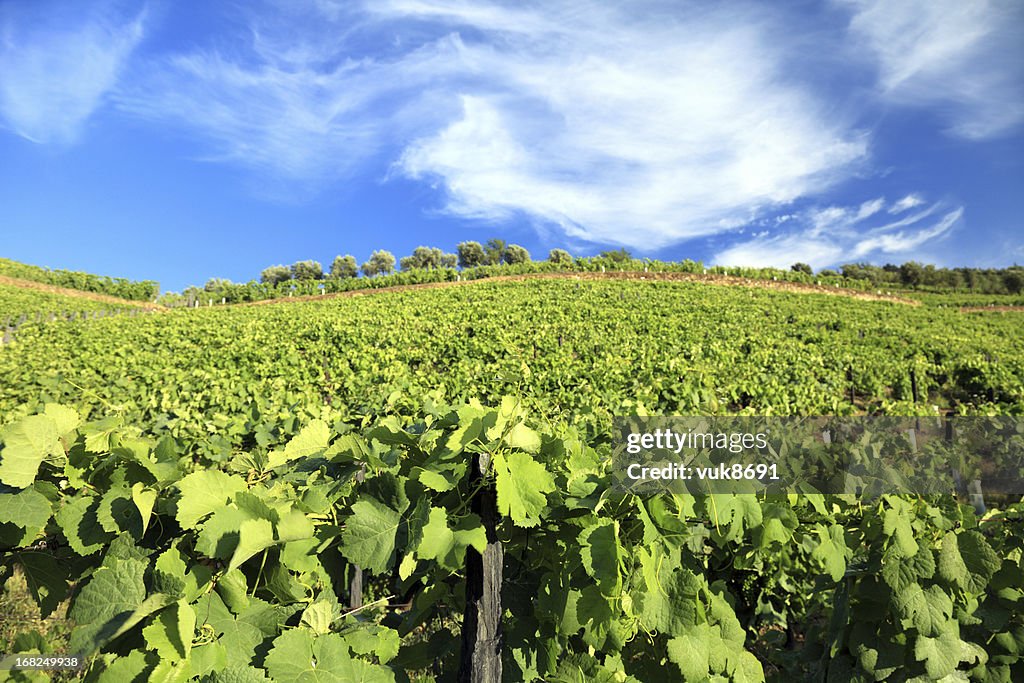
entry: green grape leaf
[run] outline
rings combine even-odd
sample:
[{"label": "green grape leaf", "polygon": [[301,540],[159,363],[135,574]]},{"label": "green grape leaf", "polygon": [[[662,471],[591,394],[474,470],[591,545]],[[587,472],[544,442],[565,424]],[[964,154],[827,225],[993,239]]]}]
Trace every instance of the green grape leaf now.
[{"label": "green grape leaf", "polygon": [[688,628],[696,624],[698,619],[697,597],[700,590],[700,582],[693,573],[680,567],[677,559],[667,557],[659,546],[654,546],[649,550],[639,547],[636,552],[640,561],[645,590],[637,594],[641,619],[647,628],[668,634],[682,634]]},{"label": "green grape leaf", "polygon": [[217,582],[216,589],[218,594],[224,602],[233,612],[238,613],[247,608],[250,604],[247,579],[244,573],[237,569],[233,569],[224,573]]},{"label": "green grape leaf", "polygon": [[102,566],[97,569],[90,580],[82,589],[73,602],[68,616],[77,624],[72,633],[69,645],[71,651],[91,654],[111,638],[142,604],[146,596],[144,577],[147,566],[146,560],[110,558],[109,553]]},{"label": "green grape leaf", "polygon": [[98,520],[97,512],[99,505],[99,499],[91,496],[78,496],[65,501],[64,505],[58,511],[55,518],[70,546],[78,554],[82,556],[88,556],[98,551],[107,543],[114,538],[114,535],[105,531]]},{"label": "green grape leaf", "polygon": [[26,583],[30,593],[38,606],[44,618],[53,612],[65,598],[68,592],[68,568],[49,553],[26,552],[13,554],[13,560],[21,566]]},{"label": "green grape leaf", "polygon": [[986,592],[990,580],[1000,568],[1001,562],[998,556],[989,545],[984,536],[972,529],[958,534],[951,531],[943,538],[939,555],[938,569],[940,577],[948,583],[955,585],[972,594],[980,594]]},{"label": "green grape leaf", "polygon": [[246,481],[240,477],[215,470],[204,470],[191,473],[177,483],[181,494],[177,504],[176,518],[181,526],[186,529],[194,529],[204,517],[222,508],[236,493],[246,490]]},{"label": "green grape leaf", "polygon": [[422,559],[442,561],[454,547],[454,534],[447,525],[447,512],[442,508],[430,507],[429,520],[422,530],[422,539],[416,551],[417,556]]},{"label": "green grape leaf", "polygon": [[332,625],[337,616],[335,608],[332,604],[325,600],[320,599],[307,606],[301,616],[300,625],[311,630],[314,634],[321,635],[329,633]]},{"label": "green grape leaf", "polygon": [[457,482],[452,481],[450,478],[431,470],[424,469],[419,472],[419,481],[427,488],[437,492],[445,492],[454,488]]},{"label": "green grape leaf", "polygon": [[21,419],[3,428],[1,433],[4,446],[0,454],[0,482],[16,488],[28,488],[36,478],[40,465],[47,457],[65,453],[59,439],[61,435],[55,420],[46,415],[33,415]]},{"label": "green grape leaf", "polygon": [[349,648],[338,634],[328,634],[318,637],[309,630],[293,629],[285,632],[273,641],[273,646],[265,661],[266,669],[276,683],[394,683],[394,675],[388,668],[351,658]]},{"label": "green grape leaf", "polygon": [[376,655],[380,662],[386,663],[395,658],[400,650],[401,640],[397,631],[389,628],[377,625],[372,625],[368,627],[359,628],[344,635],[345,643],[351,648],[353,653],[360,655]]},{"label": "green grape leaf", "polygon": [[147,660],[147,654],[139,650],[134,650],[122,657],[118,657],[109,663],[96,679],[97,683],[143,683],[149,679],[142,675],[152,666],[153,662]]},{"label": "green grape leaf", "polygon": [[187,659],[191,651],[196,624],[196,614],[192,607],[183,601],[179,601],[159,613],[150,625],[143,629],[143,636],[149,649],[156,651],[163,661],[178,661]]},{"label": "green grape leaf", "polygon": [[847,550],[843,528],[838,525],[832,525],[827,528],[819,527],[816,531],[821,543],[812,551],[812,558],[822,564],[832,580],[838,582],[845,574],[847,565],[846,554]]},{"label": "green grape leaf", "polygon": [[203,680],[208,674],[226,669],[227,663],[227,649],[219,642],[214,641],[209,643],[196,645],[192,649],[189,659],[190,667],[193,675]]},{"label": "green grape leaf", "polygon": [[207,557],[228,560],[233,554],[238,545],[242,523],[250,519],[245,513],[232,505],[222,505],[202,525],[196,540],[195,549]]},{"label": "green grape leaf", "polygon": [[919,547],[917,552],[909,557],[902,556],[899,546],[893,545],[888,548],[884,554],[881,575],[886,584],[899,594],[905,587],[926,579],[930,579],[935,574],[935,563],[933,554],[930,548],[924,547]]},{"label": "green grape leaf", "polygon": [[132,500],[131,490],[122,486],[109,488],[101,497],[97,510],[97,518],[104,530],[112,534],[129,533],[136,538],[141,538],[142,521],[137,508]]},{"label": "green grape leaf", "polygon": [[917,553],[918,545],[915,539],[910,519],[910,510],[908,506],[902,504],[898,506],[886,509],[883,516],[883,533],[893,538],[902,556],[911,557]]},{"label": "green grape leaf", "polygon": [[493,465],[496,476],[497,502],[500,513],[510,517],[516,526],[533,527],[540,523],[540,515],[547,503],[546,494],[555,491],[554,479],[544,466],[524,452],[514,452],[506,456],[500,453],[493,455]]},{"label": "green grape leaf", "polygon": [[609,596],[618,593],[619,584],[619,568],[621,549],[618,539],[618,525],[613,520],[603,519],[595,524],[584,529],[579,538],[584,569],[595,581],[602,594]]},{"label": "green grape leaf", "polygon": [[276,536],[277,542],[284,543],[310,539],[314,536],[315,528],[312,522],[304,513],[297,509],[292,509],[283,514],[275,525]]},{"label": "green grape leaf", "polygon": [[924,663],[927,674],[933,680],[938,680],[950,675],[956,668],[960,660],[959,656],[962,650],[961,641],[953,629],[942,632],[938,637],[932,637],[921,635],[917,637],[914,646],[914,655],[917,660]]},{"label": "green grape leaf", "polygon": [[934,585],[925,590],[918,583],[913,583],[906,586],[894,596],[900,618],[926,636],[935,636],[944,631],[952,615],[953,607],[952,602],[939,586]]},{"label": "green grape leaf", "polygon": [[730,662],[734,664],[735,668],[732,672],[732,679],[734,683],[764,683],[765,679],[763,667],[761,663],[753,653],[747,651],[743,651],[737,656],[730,657]]},{"label": "green grape leaf", "polygon": [[47,498],[34,489],[25,489],[16,494],[0,493],[0,523],[12,523],[26,531],[20,543],[30,543],[46,525],[52,514],[51,504]]},{"label": "green grape leaf", "polygon": [[228,571],[236,569],[247,560],[258,553],[272,546],[275,542],[272,523],[264,519],[244,520],[239,527],[239,540],[229,563]]},{"label": "green grape leaf", "polygon": [[577,619],[584,629],[584,641],[589,645],[597,649],[602,648],[612,628],[615,615],[610,599],[602,594],[596,586],[586,586],[581,591],[576,606]]},{"label": "green grape leaf", "polygon": [[535,454],[540,451],[542,443],[540,436],[537,432],[527,427],[522,422],[514,426],[505,437],[505,441],[509,447]]},{"label": "green grape leaf", "polygon": [[142,522],[142,532],[144,535],[149,524],[157,497],[157,491],[148,488],[141,482],[137,482],[132,486],[131,493],[131,497],[140,515]]},{"label": "green grape leaf", "polygon": [[268,458],[267,469],[273,469],[292,461],[299,459],[306,458],[326,450],[328,446],[331,435],[330,429],[326,423],[320,420],[314,420],[301,429],[288,443],[284,449],[271,452]]},{"label": "green grape leaf", "polygon": [[264,671],[248,666],[228,666],[230,667],[215,671],[203,679],[202,683],[271,683],[271,679],[267,678]]},{"label": "green grape leaf", "polygon": [[390,564],[395,548],[396,535],[401,521],[401,514],[373,498],[363,497],[352,505],[352,514],[347,519],[341,537],[341,553],[351,562],[373,573],[382,573]]},{"label": "green grape leaf", "polygon": [[189,661],[169,661],[165,660],[158,663],[150,674],[148,683],[183,683],[191,678],[191,669]]},{"label": "green grape leaf", "polygon": [[65,436],[74,430],[82,423],[78,412],[72,408],[58,404],[49,403],[44,406],[44,414],[51,419],[52,419],[60,436]]}]

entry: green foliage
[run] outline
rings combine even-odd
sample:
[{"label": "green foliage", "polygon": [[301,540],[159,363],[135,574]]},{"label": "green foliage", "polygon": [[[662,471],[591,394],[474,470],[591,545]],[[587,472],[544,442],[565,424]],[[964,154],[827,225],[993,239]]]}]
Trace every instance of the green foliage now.
[{"label": "green foliage", "polygon": [[372,277],[380,275],[386,275],[394,271],[395,265],[395,256],[386,250],[378,250],[373,252],[368,260],[362,265],[361,269],[364,275],[368,277]]},{"label": "green foliage", "polygon": [[48,269],[16,262],[8,259],[0,258],[0,275],[24,280],[28,280],[67,288],[107,295],[134,301],[152,301],[159,295],[159,284],[154,281],[132,281],[122,278],[115,278],[74,271]]},{"label": "green foliage", "polygon": [[511,244],[505,248],[502,258],[504,263],[511,265],[527,263],[531,260],[529,252],[523,247],[519,245]]},{"label": "green foliage", "polygon": [[468,241],[457,244],[457,249],[458,267],[465,269],[479,267],[487,264],[488,258],[483,246],[479,242],[471,241]]},{"label": "green foliage", "polygon": [[559,265],[567,265],[572,263],[573,258],[569,252],[565,250],[556,248],[549,251],[548,262]]},{"label": "green foliage", "polygon": [[126,300],[123,304],[101,301],[96,301],[85,298],[0,283],[0,326],[6,325],[13,326],[22,321],[31,324],[50,321],[52,319],[63,319],[71,315],[78,317],[85,315],[96,315],[100,312],[109,313],[125,313],[140,310]]},{"label": "green foliage", "polygon": [[304,261],[298,261],[290,266],[290,271],[292,279],[298,281],[304,281],[319,280],[323,279],[323,270],[320,262],[309,260]]},{"label": "green foliage", "polygon": [[504,240],[497,238],[493,238],[488,240],[484,246],[484,250],[486,255],[486,265],[498,265],[504,262],[504,257],[508,246]]},{"label": "green foliage", "polygon": [[[0,576],[20,567],[42,612],[70,599],[71,646],[91,654],[93,680],[398,680],[453,676],[466,562],[488,544],[478,494],[491,494],[504,561],[504,669],[511,680],[973,680],[1017,680],[1024,665],[1024,532],[1019,501],[979,517],[952,496],[755,495],[633,496],[612,486],[610,418],[614,414],[767,412],[793,414],[932,411],[931,405],[1004,415],[1024,413],[1022,346],[1011,319],[832,297],[674,283],[558,281],[492,284],[335,301],[196,311],[31,332],[1,355],[0,533],[9,551],[0,558]],[[368,608],[345,615],[353,566],[365,571]],[[925,406],[898,398],[913,366]],[[971,393],[958,383],[970,369]]]},{"label": "green foliage", "polygon": [[277,265],[268,267],[261,272],[260,278],[261,282],[271,285],[276,285],[289,280],[293,277],[291,270],[288,266]]},{"label": "green foliage", "polygon": [[443,253],[440,249],[421,246],[415,249],[412,255],[404,257],[400,260],[400,268],[404,271],[423,269],[454,268],[458,259],[455,255]]},{"label": "green foliage", "polygon": [[331,265],[330,276],[335,279],[347,279],[356,278],[359,272],[355,257],[351,255],[339,256],[335,257]]},{"label": "green foliage", "polygon": [[617,264],[627,263],[632,260],[632,256],[630,252],[624,248],[621,248],[616,250],[608,250],[600,253],[599,258],[607,260]]}]

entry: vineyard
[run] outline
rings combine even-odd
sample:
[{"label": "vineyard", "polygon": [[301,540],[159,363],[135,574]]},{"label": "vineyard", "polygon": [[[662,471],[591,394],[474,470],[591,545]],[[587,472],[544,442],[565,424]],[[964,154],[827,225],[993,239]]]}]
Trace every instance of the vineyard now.
[{"label": "vineyard", "polygon": [[[0,574],[22,580],[41,617],[56,614],[67,629],[0,625],[0,653],[83,656],[80,672],[12,672],[12,680],[291,682],[348,681],[1024,681],[1024,508],[1019,497],[972,501],[965,495],[740,494],[632,495],[612,485],[613,417],[654,415],[1024,415],[1024,326],[1019,313],[965,314],[929,294],[925,305],[694,282],[543,278],[255,306],[207,306],[148,315],[48,320],[24,327],[0,352]],[[1008,451],[1024,449],[1023,426],[1004,435]]]}]

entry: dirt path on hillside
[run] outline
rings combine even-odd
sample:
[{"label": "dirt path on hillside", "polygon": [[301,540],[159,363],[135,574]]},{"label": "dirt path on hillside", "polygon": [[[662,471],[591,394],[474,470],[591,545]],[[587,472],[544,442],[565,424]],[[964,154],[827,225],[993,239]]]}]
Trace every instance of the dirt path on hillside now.
[{"label": "dirt path on hillside", "polygon": [[994,305],[990,306],[968,306],[960,307],[959,311],[964,313],[983,312],[1020,312],[1024,311],[1024,306],[1018,305]]},{"label": "dirt path on hillside", "polygon": [[54,285],[0,275],[0,284],[26,289],[50,293],[75,298],[85,299],[93,301],[127,306],[147,310],[165,310],[163,306],[154,303],[129,300],[107,295],[56,286]]},{"label": "dirt path on hillside", "polygon": [[385,292],[399,292],[491,282],[511,282],[535,279],[618,280],[641,281],[665,281],[696,282],[714,285],[752,287],[798,293],[823,294],[870,301],[881,301],[920,307],[921,301],[885,294],[879,294],[822,285],[754,279],[712,274],[631,272],[582,273],[569,272],[559,273],[542,273],[502,276],[469,280],[439,282],[361,289],[342,292],[270,299],[233,305],[264,305],[322,300],[375,294]]}]

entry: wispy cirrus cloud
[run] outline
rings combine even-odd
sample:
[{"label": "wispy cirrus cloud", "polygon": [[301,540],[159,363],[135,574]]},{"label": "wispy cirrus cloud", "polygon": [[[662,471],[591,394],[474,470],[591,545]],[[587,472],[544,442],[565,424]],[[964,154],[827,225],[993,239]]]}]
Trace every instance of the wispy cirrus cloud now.
[{"label": "wispy cirrus cloud", "polygon": [[896,2],[881,0],[838,0],[853,10],[849,29],[855,41],[862,43],[876,62],[879,74],[878,89],[883,98],[898,104],[922,107],[939,107],[953,134],[972,139],[984,139],[1004,134],[1024,121],[1024,5],[1012,0],[903,0]]},{"label": "wispy cirrus cloud", "polygon": [[[220,48],[174,55],[153,64],[142,85],[120,95],[123,111],[197,132],[214,143],[213,158],[229,160],[286,177],[321,180],[349,175],[385,160],[379,173],[429,181],[444,194],[443,210],[452,215],[494,221],[522,215],[540,225],[560,227],[570,238],[649,249],[741,225],[759,210],[821,191],[846,177],[868,158],[868,140],[788,74],[771,25],[757,12],[685,8],[684,12],[628,12],[601,2],[498,3],[413,0],[382,0],[359,6],[321,2],[317,29],[298,31],[294,22],[310,22],[283,9],[276,22],[254,21],[248,48],[231,54]],[[368,42],[387,48],[362,52]]]},{"label": "wispy cirrus cloud", "polygon": [[925,203],[925,201],[920,195],[914,194],[909,194],[893,203],[888,209],[889,214],[898,214],[921,205]]},{"label": "wispy cirrus cloud", "polygon": [[463,61],[488,78],[487,86],[463,90],[461,116],[438,133],[418,139],[405,150],[397,167],[411,178],[432,179],[447,192],[447,211],[460,216],[498,220],[517,214],[560,226],[571,237],[649,249],[741,225],[763,207],[779,205],[822,190],[848,174],[867,157],[867,140],[828,114],[813,94],[786,77],[782,56],[761,17],[736,10],[727,14],[691,13],[684,17],[619,13],[605,3],[561,3],[509,13],[505,7],[395,0],[377,11],[397,18],[413,10],[418,16],[448,23],[456,29],[491,36],[491,40],[464,44]]},{"label": "wispy cirrus cloud", "polygon": [[0,110],[3,126],[24,138],[37,142],[69,143],[76,140],[84,124],[115,86],[126,62],[144,36],[145,10],[128,16],[110,6],[91,8],[87,13],[70,5],[59,13],[41,3],[6,3],[0,6]]},{"label": "wispy cirrus cloud", "polygon": [[[319,0],[311,4],[266,0],[262,4],[233,6],[228,30],[134,58],[128,79],[119,78],[143,36],[144,16],[94,9],[85,19],[34,28],[26,16],[1,5],[0,113],[9,128],[36,141],[73,140],[91,113],[109,99],[118,111],[196,138],[201,158],[256,170],[260,175],[328,188],[357,175],[418,180],[436,188],[439,209],[450,215],[491,223],[525,218],[543,233],[554,230],[575,243],[618,244],[647,252],[697,237],[728,236],[763,219],[775,221],[768,234],[721,251],[720,257],[761,262],[789,253],[815,265],[896,252],[915,242],[939,240],[956,224],[955,209],[927,206],[920,195],[797,211],[845,180],[871,174],[871,136],[853,123],[864,111],[849,111],[823,83],[822,72],[847,67],[850,54],[867,53],[878,74],[872,101],[946,111],[957,134],[973,138],[995,136],[1019,121],[1020,65],[996,53],[1019,54],[1007,38],[1022,25],[1011,6],[998,0],[883,3],[872,0],[837,0],[849,13],[821,12],[815,20],[785,9],[648,1],[620,4],[588,0],[511,1],[489,0]],[[809,64],[831,50],[817,33],[823,16],[831,39],[844,36],[847,43],[823,66]],[[806,51],[778,39],[782,30]]]},{"label": "wispy cirrus cloud", "polygon": [[[962,219],[964,209],[937,202],[923,209],[893,220],[891,214],[908,211],[908,197],[921,198],[917,195],[909,195],[888,205],[880,198],[849,207],[834,206],[808,209],[787,220],[781,228],[758,233],[753,239],[741,241],[719,251],[713,258],[715,264],[786,268],[797,262],[804,262],[817,269],[851,262],[886,258],[913,259],[916,251],[946,237]],[[923,199],[913,205],[924,204]]]}]

